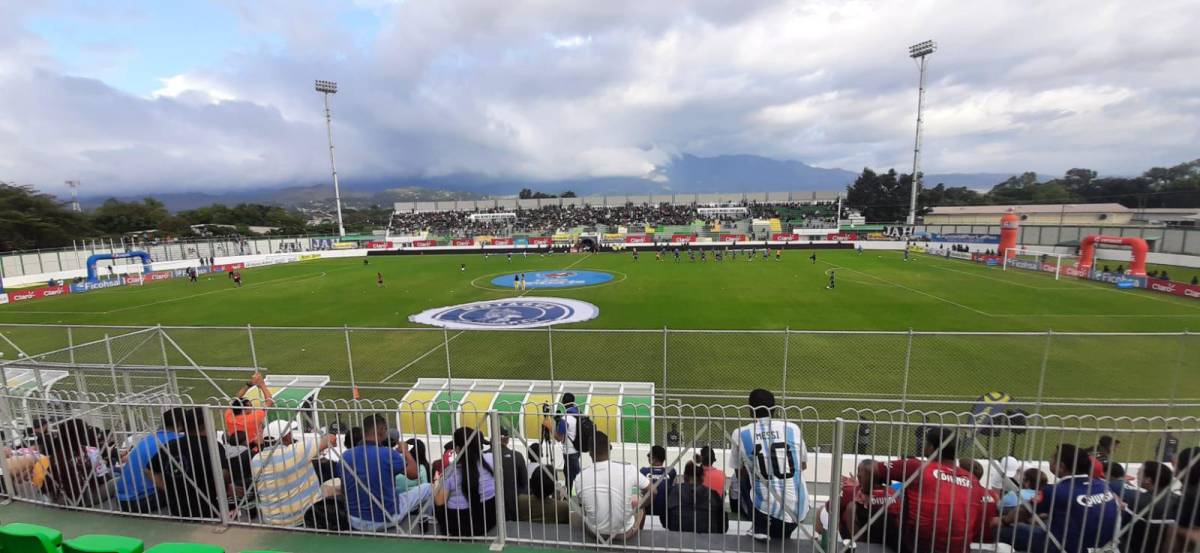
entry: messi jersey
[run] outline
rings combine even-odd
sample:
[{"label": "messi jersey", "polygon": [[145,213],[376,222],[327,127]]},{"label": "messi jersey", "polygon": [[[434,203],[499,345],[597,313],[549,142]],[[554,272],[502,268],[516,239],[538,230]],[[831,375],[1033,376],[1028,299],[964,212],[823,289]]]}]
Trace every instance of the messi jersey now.
[{"label": "messi jersey", "polygon": [[807,453],[799,426],[793,423],[764,417],[740,428],[732,433],[729,467],[736,472],[744,467],[749,474],[751,494],[750,500],[755,509],[771,517],[791,523],[804,519],[808,506],[808,494],[802,468],[807,461]]}]

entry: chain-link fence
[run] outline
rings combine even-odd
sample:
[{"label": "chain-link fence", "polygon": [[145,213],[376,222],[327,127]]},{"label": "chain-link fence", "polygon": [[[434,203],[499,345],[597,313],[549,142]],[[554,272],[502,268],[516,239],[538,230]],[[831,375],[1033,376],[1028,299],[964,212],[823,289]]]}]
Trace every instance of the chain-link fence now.
[{"label": "chain-link fence", "polygon": [[248,370],[272,374],[329,376],[325,398],[397,398],[421,378],[441,378],[466,385],[478,379],[652,383],[662,404],[740,404],[754,388],[778,390],[784,404],[815,407],[823,414],[854,408],[969,410],[995,404],[1028,412],[1070,413],[1103,403],[1112,415],[1200,415],[1200,337],[1191,333],[909,332],[638,330],[556,329],[473,331],[415,328],[177,327],[0,325],[0,363],[10,368],[30,367],[69,372],[59,387],[109,393],[164,384],[201,395],[230,394],[245,381]]}]

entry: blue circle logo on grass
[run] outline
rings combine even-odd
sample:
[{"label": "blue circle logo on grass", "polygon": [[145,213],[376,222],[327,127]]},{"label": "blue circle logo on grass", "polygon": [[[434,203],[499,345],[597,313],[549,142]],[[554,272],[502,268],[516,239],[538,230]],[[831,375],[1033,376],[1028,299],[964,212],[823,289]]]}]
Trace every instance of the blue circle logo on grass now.
[{"label": "blue circle logo on grass", "polygon": [[[525,273],[526,277],[526,289],[569,288],[601,284],[613,280],[613,275],[605,272],[591,271],[557,270],[559,271],[537,271]],[[493,278],[490,283],[495,286],[506,287],[512,287],[515,276],[521,273],[511,273]]]},{"label": "blue circle logo on grass", "polygon": [[462,330],[498,330],[532,328],[590,320],[598,316],[599,308],[592,304],[571,299],[539,297],[535,298],[516,298],[504,300],[489,300],[427,310],[408,318],[412,322]]}]

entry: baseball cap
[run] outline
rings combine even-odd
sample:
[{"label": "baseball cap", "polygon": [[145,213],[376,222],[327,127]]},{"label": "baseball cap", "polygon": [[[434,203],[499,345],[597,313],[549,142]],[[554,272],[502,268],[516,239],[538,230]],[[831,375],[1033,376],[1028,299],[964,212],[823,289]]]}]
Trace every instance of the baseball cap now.
[{"label": "baseball cap", "polygon": [[295,421],[281,420],[276,420],[267,424],[263,431],[263,437],[273,440],[281,440],[284,435],[292,435],[298,426]]},{"label": "baseball cap", "polygon": [[1005,456],[997,462],[1000,470],[995,470],[996,466],[992,466],[988,476],[989,487],[995,489],[1003,489],[1003,478],[1015,478],[1022,468],[1022,462],[1018,459],[1012,456]]},{"label": "baseball cap", "polygon": [[503,437],[510,437],[511,435],[511,430],[506,426],[501,425],[500,430],[500,435]]}]

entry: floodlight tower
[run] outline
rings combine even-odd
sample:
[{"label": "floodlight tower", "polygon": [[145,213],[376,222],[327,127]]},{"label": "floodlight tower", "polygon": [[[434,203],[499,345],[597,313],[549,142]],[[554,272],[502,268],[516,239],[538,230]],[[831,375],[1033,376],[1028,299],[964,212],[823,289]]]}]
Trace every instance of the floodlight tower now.
[{"label": "floodlight tower", "polygon": [[922,136],[923,110],[923,105],[925,93],[925,88],[927,57],[936,51],[937,45],[931,39],[908,47],[910,57],[917,61],[919,68],[919,88],[913,164],[910,209],[907,219],[909,225],[916,225],[917,197],[921,180],[920,175],[920,156]]},{"label": "floodlight tower", "polygon": [[337,83],[332,81],[315,80],[315,91],[323,93],[331,167],[333,182],[335,193],[335,202],[339,237],[345,237],[345,231],[343,223],[340,196],[340,191],[335,159],[335,151],[332,132],[330,103],[329,96],[337,92]]},{"label": "floodlight tower", "polygon": [[78,200],[78,188],[81,183],[77,180],[68,180],[64,182],[71,190],[72,201],[71,204],[71,208],[73,212],[82,212]]}]

